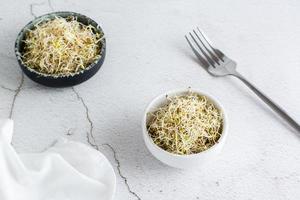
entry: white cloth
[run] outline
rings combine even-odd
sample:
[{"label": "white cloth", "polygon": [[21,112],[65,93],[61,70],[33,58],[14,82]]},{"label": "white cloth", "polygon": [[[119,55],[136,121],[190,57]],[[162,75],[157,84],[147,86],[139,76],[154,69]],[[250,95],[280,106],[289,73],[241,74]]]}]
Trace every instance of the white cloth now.
[{"label": "white cloth", "polygon": [[11,141],[13,133],[13,120],[0,121],[0,200],[111,200],[115,192],[116,182],[115,172],[109,162],[104,155],[82,143],[74,142],[63,140],[58,142],[52,147],[42,153],[18,154],[11,145]]}]

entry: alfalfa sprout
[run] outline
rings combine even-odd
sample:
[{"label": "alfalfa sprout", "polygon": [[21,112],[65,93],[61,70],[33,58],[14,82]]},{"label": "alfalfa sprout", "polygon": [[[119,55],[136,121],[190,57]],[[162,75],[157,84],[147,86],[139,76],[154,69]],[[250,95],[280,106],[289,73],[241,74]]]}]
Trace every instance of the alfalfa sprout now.
[{"label": "alfalfa sprout", "polygon": [[41,73],[52,75],[68,75],[76,73],[86,68],[100,57],[100,52],[104,35],[92,25],[86,25],[78,21],[76,17],[70,16],[65,18],[57,16],[53,19],[48,19],[35,24],[33,29],[28,31],[25,36],[24,43],[24,50],[22,53],[22,59],[25,65]]},{"label": "alfalfa sprout", "polygon": [[155,144],[168,152],[181,155],[193,154],[205,151],[217,143],[221,135],[223,127],[223,116],[219,109],[210,101],[204,96],[190,91],[188,94],[166,98],[167,103],[153,112],[148,113],[148,119],[147,126],[148,132]]}]

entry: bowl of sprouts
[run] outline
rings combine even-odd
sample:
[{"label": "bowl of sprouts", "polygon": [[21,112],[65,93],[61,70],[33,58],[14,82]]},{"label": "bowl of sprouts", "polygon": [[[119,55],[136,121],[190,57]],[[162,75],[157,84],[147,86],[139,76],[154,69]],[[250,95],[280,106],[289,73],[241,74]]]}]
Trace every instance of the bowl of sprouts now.
[{"label": "bowl of sprouts", "polygon": [[152,155],[162,162],[172,167],[186,169],[194,169],[202,166],[217,157],[220,153],[224,144],[227,134],[227,119],[225,115],[224,110],[220,103],[210,95],[197,90],[190,89],[178,90],[168,92],[157,97],[147,106],[142,122],[143,136],[145,143]]},{"label": "bowl of sprouts", "polygon": [[26,25],[21,31],[17,37],[15,44],[15,53],[19,64],[24,73],[32,80],[46,86],[55,87],[67,87],[82,83],[90,78],[97,73],[104,61],[106,49],[106,41],[101,27],[93,20],[83,15],[72,12],[55,12],[38,17]]}]

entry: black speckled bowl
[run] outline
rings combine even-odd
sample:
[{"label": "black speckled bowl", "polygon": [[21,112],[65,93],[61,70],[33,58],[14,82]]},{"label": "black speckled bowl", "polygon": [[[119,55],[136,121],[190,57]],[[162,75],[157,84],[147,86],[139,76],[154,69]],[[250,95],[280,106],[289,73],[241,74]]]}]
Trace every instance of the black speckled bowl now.
[{"label": "black speckled bowl", "polygon": [[41,73],[37,71],[26,66],[22,60],[21,56],[24,49],[24,42],[25,36],[27,31],[34,28],[34,24],[42,21],[48,19],[52,19],[56,16],[65,17],[72,16],[76,16],[78,21],[84,24],[88,25],[90,24],[96,28],[99,32],[103,32],[102,28],[93,20],[83,15],[77,13],[71,12],[56,12],[48,14],[39,17],[28,23],[21,31],[18,35],[15,44],[15,53],[19,64],[24,73],[31,79],[36,82],[46,86],[53,87],[66,87],[76,85],[81,83],[87,80],[93,76],[99,70],[103,63],[105,58],[106,48],[106,41],[104,38],[99,45],[101,45],[100,58],[90,65],[85,69],[79,72],[69,75],[57,75],[57,76]]}]

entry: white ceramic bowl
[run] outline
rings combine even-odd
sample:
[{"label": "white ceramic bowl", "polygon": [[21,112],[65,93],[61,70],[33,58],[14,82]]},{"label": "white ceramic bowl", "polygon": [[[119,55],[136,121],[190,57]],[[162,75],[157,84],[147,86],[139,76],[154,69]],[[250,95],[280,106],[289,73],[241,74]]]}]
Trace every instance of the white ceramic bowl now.
[{"label": "white ceramic bowl", "polygon": [[215,159],[220,153],[224,145],[227,134],[227,130],[228,124],[226,115],[223,108],[219,102],[214,98],[206,93],[195,90],[190,90],[198,94],[206,96],[208,100],[212,102],[222,113],[223,117],[223,130],[221,136],[216,144],[204,151],[196,154],[186,155],[179,155],[168,152],[164,150],[155,144],[150,136],[149,136],[146,125],[147,119],[148,121],[147,113],[153,111],[157,108],[160,107],[166,103],[166,94],[170,97],[177,95],[182,95],[187,94],[189,90],[185,89],[186,90],[178,90],[170,91],[166,93],[160,95],[153,99],[151,103],[147,107],[144,114],[142,123],[143,135],[144,140],[147,147],[154,157],[155,157],[162,162],[168,165],[176,168],[187,169],[193,169],[198,168],[211,161]]}]

